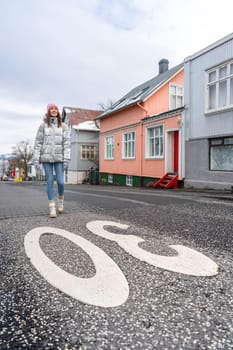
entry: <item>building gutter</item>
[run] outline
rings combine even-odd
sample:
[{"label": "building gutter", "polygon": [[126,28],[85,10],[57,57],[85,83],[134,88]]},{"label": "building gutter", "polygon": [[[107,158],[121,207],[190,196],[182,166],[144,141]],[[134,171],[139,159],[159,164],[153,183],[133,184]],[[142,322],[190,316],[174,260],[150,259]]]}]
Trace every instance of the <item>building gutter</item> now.
[{"label": "building gutter", "polygon": [[[143,184],[142,182],[143,166],[143,161],[142,157],[143,151],[143,144],[144,140],[143,135],[143,124],[141,119],[140,124],[140,141],[141,139],[140,148],[140,176],[141,188]],[[149,115],[149,114],[146,108],[139,103],[141,102],[137,102],[137,106],[142,109],[145,113],[146,114],[145,117],[148,117]]]},{"label": "building gutter", "polygon": [[144,107],[139,103],[141,102],[137,102],[137,106],[141,108],[146,114],[146,117],[149,115],[147,109],[144,108],[146,107]]}]

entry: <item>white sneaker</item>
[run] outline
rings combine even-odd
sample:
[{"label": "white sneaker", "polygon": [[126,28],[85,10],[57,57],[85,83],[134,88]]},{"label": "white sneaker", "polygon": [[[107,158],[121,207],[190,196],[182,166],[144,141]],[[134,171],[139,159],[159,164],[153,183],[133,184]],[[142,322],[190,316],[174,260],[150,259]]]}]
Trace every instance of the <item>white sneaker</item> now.
[{"label": "white sneaker", "polygon": [[50,218],[55,218],[57,217],[55,203],[56,202],[53,201],[49,202],[50,215],[49,213]]},{"label": "white sneaker", "polygon": [[58,196],[57,200],[58,206],[58,212],[61,213],[64,211],[64,197],[60,198]]}]

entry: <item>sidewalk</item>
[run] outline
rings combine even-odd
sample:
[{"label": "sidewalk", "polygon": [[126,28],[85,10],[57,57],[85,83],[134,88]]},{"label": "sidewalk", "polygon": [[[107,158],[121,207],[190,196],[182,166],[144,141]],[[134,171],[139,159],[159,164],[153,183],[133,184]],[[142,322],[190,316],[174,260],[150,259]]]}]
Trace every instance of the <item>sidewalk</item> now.
[{"label": "sidewalk", "polygon": [[222,200],[226,200],[233,201],[233,192],[229,191],[231,190],[227,190],[201,189],[187,189],[183,188],[183,189],[170,190],[178,193],[187,194],[195,194],[200,196],[201,197],[214,198]]}]

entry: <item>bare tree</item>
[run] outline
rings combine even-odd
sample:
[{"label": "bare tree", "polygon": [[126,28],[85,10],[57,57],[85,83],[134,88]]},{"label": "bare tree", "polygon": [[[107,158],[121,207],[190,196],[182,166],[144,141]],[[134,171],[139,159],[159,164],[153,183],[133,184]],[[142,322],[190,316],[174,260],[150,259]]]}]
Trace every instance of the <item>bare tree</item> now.
[{"label": "bare tree", "polygon": [[14,161],[14,165],[18,167],[19,169],[23,169],[25,177],[27,177],[27,166],[29,162],[32,158],[33,154],[33,149],[29,141],[27,140],[23,141],[21,141],[18,143],[13,148],[13,153],[16,157],[16,159]]},{"label": "bare tree", "polygon": [[99,106],[101,110],[106,111],[109,109],[111,109],[115,102],[110,99],[106,102],[108,103],[104,103],[102,102],[98,103],[98,107]]}]

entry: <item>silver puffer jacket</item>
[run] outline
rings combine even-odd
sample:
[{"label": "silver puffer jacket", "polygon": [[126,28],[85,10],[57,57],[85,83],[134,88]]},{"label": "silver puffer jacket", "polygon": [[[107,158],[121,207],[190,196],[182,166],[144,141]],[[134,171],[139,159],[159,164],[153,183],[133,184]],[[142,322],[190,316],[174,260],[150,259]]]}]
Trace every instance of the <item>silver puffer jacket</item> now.
[{"label": "silver puffer jacket", "polygon": [[62,127],[58,128],[56,124],[51,124],[51,126],[44,122],[40,126],[37,133],[34,145],[33,159],[34,161],[47,162],[51,163],[68,161],[70,158],[70,132],[66,124],[62,123]]}]

